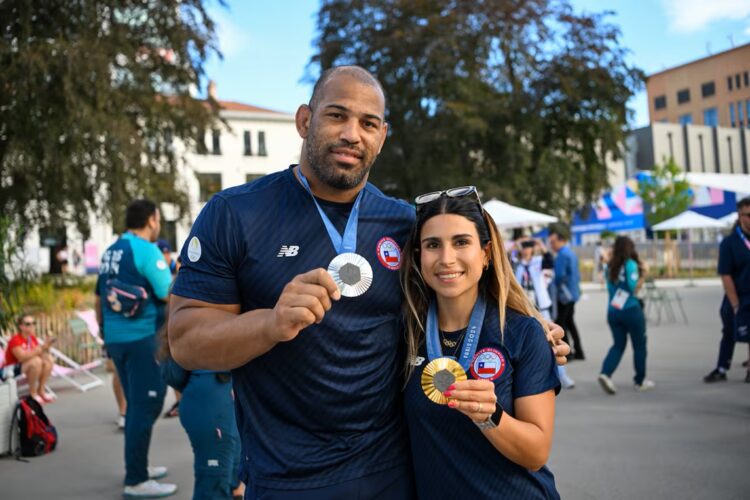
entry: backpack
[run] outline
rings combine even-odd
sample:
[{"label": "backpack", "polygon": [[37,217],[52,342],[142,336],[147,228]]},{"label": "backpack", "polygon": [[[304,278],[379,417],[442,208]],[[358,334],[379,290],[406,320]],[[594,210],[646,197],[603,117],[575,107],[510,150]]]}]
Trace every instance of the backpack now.
[{"label": "backpack", "polygon": [[[10,451],[17,456],[39,456],[53,451],[56,447],[58,439],[56,428],[51,424],[49,419],[44,412],[40,403],[29,395],[19,400],[14,411],[11,429],[11,443],[19,443]],[[17,433],[18,439],[13,439],[13,432]]]}]

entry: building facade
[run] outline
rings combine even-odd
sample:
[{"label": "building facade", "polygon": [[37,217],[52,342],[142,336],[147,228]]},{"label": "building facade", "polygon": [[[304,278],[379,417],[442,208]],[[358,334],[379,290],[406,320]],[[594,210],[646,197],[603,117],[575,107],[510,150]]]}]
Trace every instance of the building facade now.
[{"label": "building facade", "polygon": [[[161,237],[170,242],[174,252],[178,252],[188,235],[194,219],[213,194],[223,189],[243,184],[264,175],[287,168],[290,164],[298,163],[302,141],[297,132],[293,115],[233,101],[217,100],[221,107],[220,115],[227,125],[220,124],[215,130],[207,131],[195,151],[178,151],[183,145],[175,144],[177,158],[183,152],[185,160],[179,167],[181,181],[187,190],[190,202],[188,216],[178,221],[174,207],[161,202],[162,228]],[[86,239],[72,225],[50,236],[43,230],[32,232],[25,242],[23,257],[26,263],[41,273],[59,270],[61,249],[67,258],[69,271],[75,274],[92,273],[97,269],[101,254],[117,237],[111,223],[100,221],[93,212],[90,216],[91,233]],[[215,85],[209,85],[209,92],[215,96]]]},{"label": "building facade", "polygon": [[750,128],[750,43],[650,75],[646,84],[648,96],[650,123],[674,123],[682,125],[699,125],[735,128]]}]

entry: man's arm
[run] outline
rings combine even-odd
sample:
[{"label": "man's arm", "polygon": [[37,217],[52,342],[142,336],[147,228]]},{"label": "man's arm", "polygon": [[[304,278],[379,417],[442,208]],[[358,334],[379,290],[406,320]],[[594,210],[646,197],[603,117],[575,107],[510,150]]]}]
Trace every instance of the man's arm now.
[{"label": "man's arm", "polygon": [[721,277],[723,288],[729,302],[734,312],[738,310],[740,304],[739,299],[733,279],[731,275],[723,275],[722,273]]},{"label": "man's arm", "polygon": [[278,343],[294,339],[301,330],[314,323],[320,323],[331,306],[331,300],[338,300],[341,294],[330,275],[324,269],[318,269],[297,276],[287,284],[273,309],[259,309],[240,314],[240,304],[215,304],[173,295],[169,305],[170,309],[168,332],[173,358],[183,367],[190,370],[200,369],[227,370],[239,367],[269,351]]}]

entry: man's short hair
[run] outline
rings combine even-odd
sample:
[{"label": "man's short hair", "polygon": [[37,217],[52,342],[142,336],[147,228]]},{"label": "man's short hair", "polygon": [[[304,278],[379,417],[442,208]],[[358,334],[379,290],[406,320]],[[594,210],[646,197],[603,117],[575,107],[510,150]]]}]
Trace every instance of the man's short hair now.
[{"label": "man's short hair", "polygon": [[570,238],[570,232],[567,226],[560,224],[554,224],[549,229],[549,236],[556,235],[559,240],[568,241]]},{"label": "man's short hair", "polygon": [[127,229],[140,229],[146,226],[149,218],[155,214],[158,206],[153,201],[146,199],[138,199],[131,202],[127,207],[125,224]]},{"label": "man's short hair", "polygon": [[745,207],[750,206],[750,196],[746,196],[748,197],[743,198],[737,202],[737,210],[739,210]]},{"label": "man's short hair", "polygon": [[375,76],[365,69],[359,66],[351,65],[347,66],[341,66],[329,68],[323,72],[317,81],[314,86],[312,95],[308,104],[310,108],[315,109],[319,103],[322,97],[324,88],[329,81],[336,76],[341,75],[351,76],[359,82],[363,84],[371,86],[377,89],[383,96],[385,102],[385,93],[381,84]]}]

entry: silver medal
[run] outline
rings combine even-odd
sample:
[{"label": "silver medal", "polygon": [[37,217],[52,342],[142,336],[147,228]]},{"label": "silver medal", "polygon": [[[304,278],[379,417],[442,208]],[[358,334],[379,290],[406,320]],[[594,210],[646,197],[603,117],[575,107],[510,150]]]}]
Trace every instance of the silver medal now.
[{"label": "silver medal", "polygon": [[373,272],[369,263],[364,257],[352,252],[340,254],[331,261],[327,270],[336,283],[342,295],[346,297],[358,297],[365,293],[369,288],[373,279]]}]

